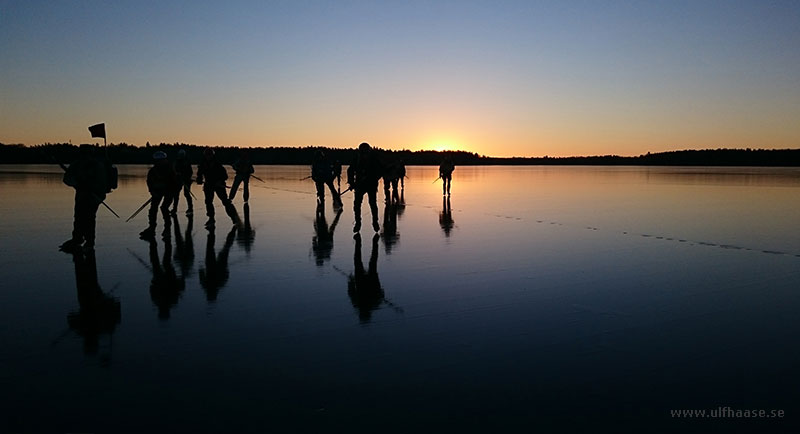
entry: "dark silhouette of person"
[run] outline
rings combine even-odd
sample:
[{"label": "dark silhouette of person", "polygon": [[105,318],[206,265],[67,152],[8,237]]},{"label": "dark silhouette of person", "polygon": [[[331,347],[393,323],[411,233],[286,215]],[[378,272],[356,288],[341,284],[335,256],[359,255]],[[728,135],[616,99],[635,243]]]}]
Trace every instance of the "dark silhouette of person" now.
[{"label": "dark silhouette of person", "polygon": [[238,228],[236,241],[245,251],[248,257],[254,243],[255,237],[255,231],[252,227],[250,217],[250,207],[248,203],[245,203],[243,207],[244,221],[242,227]]},{"label": "dark silhouette of person", "polygon": [[378,249],[378,243],[379,235],[375,234],[372,239],[372,248],[368,268],[364,269],[361,252],[361,237],[359,233],[354,236],[355,241],[354,262],[354,272],[348,276],[348,295],[353,306],[357,311],[360,322],[363,324],[369,323],[372,316],[372,312],[381,306],[385,300],[384,291],[380,282],[377,269]]},{"label": "dark silhouette of person", "polygon": [[73,230],[71,238],[60,245],[60,250],[70,253],[80,250],[90,251],[94,249],[95,242],[96,214],[99,206],[104,200],[111,186],[107,176],[106,164],[99,158],[95,157],[94,146],[86,144],[80,146],[78,159],[71,164],[66,170],[63,177],[63,183],[75,189]]},{"label": "dark silhouette of person", "polygon": [[195,255],[194,250],[192,233],[193,227],[193,217],[190,213],[187,217],[187,225],[184,236],[182,235],[179,222],[177,216],[172,217],[174,228],[175,243],[174,258],[180,269],[182,278],[185,279],[190,276],[191,270],[194,264]]},{"label": "dark silhouette of person", "polygon": [[83,338],[83,345],[84,353],[88,355],[95,355],[98,351],[100,336],[104,334],[112,334],[117,326],[121,321],[121,305],[119,300],[106,294],[102,289],[98,282],[95,253],[91,251],[85,254],[78,252],[73,252],[73,258],[79,310],[71,312],[67,315],[67,322],[70,328]]},{"label": "dark silhouette of person", "polygon": [[249,150],[245,149],[240,149],[239,153],[239,157],[232,166],[235,172],[234,180],[229,193],[229,200],[233,201],[240,184],[243,185],[243,199],[246,204],[249,200],[249,181],[251,176],[255,171],[251,160]]},{"label": "dark silhouette of person", "polygon": [[177,158],[174,164],[174,169],[176,173],[178,184],[178,192],[173,196],[172,214],[176,215],[181,191],[182,189],[187,205],[186,215],[192,215],[193,211],[193,202],[191,192],[193,169],[191,164],[188,160],[185,150],[182,149],[178,151]]},{"label": "dark silhouette of person", "polygon": [[163,259],[159,260],[158,248],[157,243],[154,239],[149,239],[149,254],[152,276],[150,288],[150,292],[151,300],[158,310],[158,318],[162,320],[169,319],[171,310],[178,302],[185,287],[185,279],[177,274],[172,262],[172,241],[168,231],[164,239],[164,252]]},{"label": "dark silhouette of person", "polygon": [[154,165],[149,170],[147,176],[147,186],[151,196],[151,200],[148,215],[148,227],[140,233],[140,238],[147,240],[153,239],[157,225],[157,218],[159,207],[164,218],[165,227],[164,232],[168,233],[171,220],[169,216],[169,206],[174,202],[174,196],[178,195],[179,184],[178,179],[173,167],[168,160],[166,154],[162,151],[158,151],[153,154]]},{"label": "dark silhouette of person", "polygon": [[334,161],[333,166],[333,171],[337,181],[337,192],[341,193],[341,185],[342,165],[341,163],[338,159]]},{"label": "dark silhouette of person", "polygon": [[382,237],[381,236],[385,249],[387,255],[392,253],[392,248],[399,242],[399,234],[397,229],[398,211],[400,207],[399,203],[387,203],[384,208],[383,229]]},{"label": "dark silhouette of person", "polygon": [[407,176],[405,163],[404,163],[403,159],[398,159],[399,165],[399,177],[400,181],[401,191],[404,190],[404,178]]},{"label": "dark silhouette of person", "polygon": [[379,181],[382,177],[383,171],[383,166],[375,152],[368,143],[361,143],[359,147],[357,158],[355,162],[348,167],[347,173],[348,183],[354,192],[354,208],[355,224],[352,232],[358,233],[361,228],[361,206],[364,194],[367,194],[372,217],[372,221],[373,229],[377,232],[381,229],[378,221],[377,192]]},{"label": "dark silhouette of person", "polygon": [[340,217],[343,212],[343,208],[337,208],[335,217],[331,225],[329,226],[326,219],[324,203],[318,203],[316,209],[316,214],[314,224],[315,235],[312,238],[312,250],[314,254],[317,266],[323,266],[325,260],[330,259],[334,243],[334,233],[335,229],[338,224]]},{"label": "dark silhouette of person", "polygon": [[454,222],[452,216],[452,211],[450,198],[449,196],[443,199],[443,207],[442,211],[439,215],[439,223],[441,227],[444,232],[446,237],[449,237],[452,230],[454,226]]},{"label": "dark silhouette of person", "polygon": [[206,228],[213,228],[215,225],[215,211],[213,201],[215,194],[223,204],[227,214],[235,225],[239,224],[240,220],[236,211],[225,192],[226,187],[225,182],[228,177],[227,172],[223,165],[217,161],[214,152],[211,148],[206,148],[204,152],[204,156],[203,160],[198,167],[197,176],[197,184],[203,185],[203,189],[207,216]]},{"label": "dark silhouette of person", "polygon": [[452,173],[455,169],[452,159],[447,155],[442,162],[439,167],[439,175],[443,181],[443,195],[450,195],[451,183],[452,177]]},{"label": "dark silhouette of person", "polygon": [[204,265],[199,271],[199,277],[200,283],[206,294],[207,302],[212,303],[216,301],[220,290],[224,287],[230,276],[228,262],[229,254],[235,238],[237,228],[235,225],[226,237],[225,242],[218,254],[215,254],[215,235],[214,230],[209,230],[207,240]]},{"label": "dark silhouette of person", "polygon": [[[399,202],[400,198],[398,189],[398,185],[405,176],[405,172],[406,172],[404,163],[400,160],[397,160],[386,166],[383,177],[383,184],[385,196],[385,203]],[[390,187],[392,191],[391,198],[390,195]]]},{"label": "dark silhouette of person", "polygon": [[324,203],[325,197],[325,186],[327,185],[331,193],[335,206],[341,206],[341,200],[338,191],[334,188],[333,181],[337,177],[333,164],[328,160],[323,151],[317,149],[311,168],[311,177],[315,184],[318,203]]}]

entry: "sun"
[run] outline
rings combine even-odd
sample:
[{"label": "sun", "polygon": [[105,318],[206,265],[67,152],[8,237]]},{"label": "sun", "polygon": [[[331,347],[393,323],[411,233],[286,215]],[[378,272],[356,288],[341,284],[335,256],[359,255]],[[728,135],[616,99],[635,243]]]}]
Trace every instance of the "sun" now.
[{"label": "sun", "polygon": [[437,151],[437,152],[458,151],[462,151],[469,146],[464,138],[460,137],[456,134],[443,134],[441,135],[434,135],[423,141],[426,145],[422,149]]},{"label": "sun", "polygon": [[456,150],[456,146],[449,142],[444,142],[439,141],[431,143],[427,148],[439,152]]}]

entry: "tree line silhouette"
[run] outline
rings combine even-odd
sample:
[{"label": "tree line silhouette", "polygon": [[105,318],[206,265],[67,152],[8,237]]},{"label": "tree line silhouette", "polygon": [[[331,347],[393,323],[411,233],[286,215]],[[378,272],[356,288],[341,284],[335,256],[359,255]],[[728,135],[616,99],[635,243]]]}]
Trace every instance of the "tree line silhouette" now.
[{"label": "tree line silhouette", "polygon": [[[492,157],[464,151],[400,150],[375,149],[385,158],[402,160],[406,165],[439,165],[445,156],[449,156],[455,165],[631,165],[678,166],[800,166],[800,149],[728,149],[686,150],[651,153],[629,157],[613,155],[561,157]],[[317,150],[323,150],[330,160],[348,164],[356,159],[357,148],[301,147],[249,147],[253,164],[296,165],[310,165]],[[0,143],[0,164],[48,164],[54,161],[68,163],[77,158],[79,146],[66,143],[48,143],[31,146]],[[114,164],[151,164],[153,152],[160,150],[174,158],[179,149],[184,149],[190,161],[195,164],[201,160],[204,146],[180,143],[137,146],[124,143],[108,144],[106,151],[109,158]],[[234,161],[237,157],[238,148],[230,146],[215,146],[214,151],[222,162]]]}]

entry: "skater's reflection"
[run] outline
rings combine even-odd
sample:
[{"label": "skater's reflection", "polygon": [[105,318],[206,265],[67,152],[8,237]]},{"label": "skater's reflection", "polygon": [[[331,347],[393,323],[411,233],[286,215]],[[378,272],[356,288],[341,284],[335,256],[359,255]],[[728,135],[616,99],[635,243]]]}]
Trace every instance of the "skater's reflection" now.
[{"label": "skater's reflection", "polygon": [[172,244],[169,232],[165,232],[163,237],[164,243],[164,253],[163,258],[159,260],[158,248],[157,243],[154,239],[149,239],[149,249],[150,269],[152,273],[152,278],[150,288],[150,294],[152,302],[158,309],[158,318],[162,320],[166,320],[170,318],[170,311],[177,303],[185,287],[185,281],[183,276],[178,276],[172,262]]},{"label": "skater's reflection", "polygon": [[385,249],[387,255],[392,253],[392,248],[399,242],[399,235],[397,228],[398,213],[400,205],[394,202],[392,203],[387,203],[384,208],[383,225],[383,233],[382,238]]},{"label": "skater's reflection", "polygon": [[67,316],[67,321],[70,328],[83,338],[83,345],[84,353],[88,355],[96,355],[99,347],[99,337],[104,334],[112,335],[116,327],[121,322],[121,306],[119,300],[103,292],[98,283],[95,254],[93,250],[85,254],[81,252],[72,253],[75,270],[75,277],[79,307],[78,312],[70,312]]},{"label": "skater's reflection", "polygon": [[174,258],[181,271],[181,276],[184,280],[190,276],[192,267],[193,267],[195,258],[192,233],[193,227],[193,217],[190,213],[187,217],[187,226],[183,235],[181,232],[180,225],[177,216],[172,216],[174,227],[175,245]]},{"label": "skater's reflection", "polygon": [[452,216],[452,211],[450,199],[449,195],[443,198],[443,208],[439,216],[439,223],[441,227],[444,232],[446,237],[449,237],[452,230],[454,226],[454,222]]},{"label": "skater's reflection", "polygon": [[235,225],[227,235],[223,246],[218,254],[215,254],[215,230],[212,228],[208,230],[204,267],[200,268],[199,273],[200,283],[206,294],[207,302],[215,302],[219,292],[227,282],[229,277],[228,261],[229,253],[235,238],[237,227]]},{"label": "skater's reflection", "polygon": [[334,207],[336,214],[333,221],[329,227],[326,218],[324,201],[317,204],[314,223],[315,234],[312,238],[312,248],[317,266],[323,266],[324,262],[330,259],[334,243],[334,232],[336,227],[343,212],[342,207]]},{"label": "skater's reflection", "polygon": [[366,324],[370,322],[373,311],[379,309],[384,303],[402,314],[402,309],[396,306],[392,302],[385,298],[385,294],[380,282],[377,269],[378,249],[379,234],[375,234],[372,239],[371,253],[368,268],[364,269],[361,253],[361,237],[359,233],[354,236],[355,241],[354,262],[354,272],[348,276],[348,295],[358,314],[361,324]]},{"label": "skater's reflection", "polygon": [[397,204],[397,215],[398,219],[401,218],[406,208],[406,203],[404,197],[404,187],[401,187],[400,192],[400,198],[398,203]]},{"label": "skater's reflection", "polygon": [[243,248],[248,257],[253,247],[255,236],[255,230],[251,227],[250,212],[250,207],[249,203],[245,203],[243,207],[244,220],[242,225],[238,230],[237,236],[236,238],[237,244]]}]

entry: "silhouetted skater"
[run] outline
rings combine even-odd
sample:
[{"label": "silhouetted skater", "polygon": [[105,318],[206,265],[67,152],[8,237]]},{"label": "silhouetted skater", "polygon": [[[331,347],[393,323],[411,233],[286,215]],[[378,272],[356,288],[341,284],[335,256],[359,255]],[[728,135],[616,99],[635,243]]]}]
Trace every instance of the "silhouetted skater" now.
[{"label": "silhouetted skater", "polygon": [[153,239],[157,225],[157,217],[159,205],[164,219],[165,229],[165,233],[168,233],[171,221],[169,213],[169,206],[173,203],[174,197],[178,195],[179,184],[177,176],[172,166],[169,162],[166,154],[162,151],[158,151],[153,154],[154,165],[149,170],[147,176],[147,186],[151,196],[150,206],[148,214],[148,227],[139,234],[141,238],[147,240]]},{"label": "silhouetted skater", "polygon": [[317,149],[311,169],[311,178],[315,183],[318,202],[324,203],[325,195],[325,186],[327,185],[331,193],[335,206],[341,206],[341,202],[338,191],[334,188],[333,181],[336,177],[336,173],[333,165],[326,157],[323,151]]},{"label": "silhouetted skater", "polygon": [[239,152],[239,158],[232,166],[235,172],[234,180],[229,193],[229,200],[232,201],[237,193],[239,185],[243,184],[243,199],[246,204],[249,200],[249,181],[251,176],[254,172],[254,168],[250,158],[250,152],[246,149],[241,149]]},{"label": "silhouetted skater", "polygon": [[334,243],[334,233],[335,229],[338,224],[340,217],[343,212],[342,208],[336,209],[336,214],[334,219],[330,226],[328,225],[325,214],[325,207],[322,202],[317,204],[314,226],[315,233],[312,239],[312,246],[317,266],[322,266],[325,260],[330,259]]},{"label": "silhouetted skater", "polygon": [[235,225],[239,225],[240,221],[237,213],[231,202],[225,192],[225,182],[228,177],[227,172],[223,165],[216,160],[214,152],[211,148],[206,148],[204,152],[204,156],[203,160],[198,167],[197,178],[197,183],[204,186],[203,188],[207,217],[206,227],[213,228],[215,224],[215,211],[213,201],[215,194],[223,204],[227,214]]},{"label": "silhouetted skater", "polygon": [[452,159],[447,155],[442,162],[439,167],[439,175],[443,181],[443,195],[450,195],[451,182],[452,178],[452,172],[454,171],[455,167],[452,162]]},{"label": "silhouetted skater", "polygon": [[[385,168],[383,179],[383,184],[385,196],[385,203],[398,202],[400,198],[398,188],[398,183],[402,182],[402,181],[405,176],[405,166],[401,160],[396,160]],[[390,188],[393,190],[390,198]]]},{"label": "silhouetted skater", "polygon": [[169,319],[171,310],[177,303],[185,287],[185,281],[183,277],[178,275],[172,263],[172,244],[170,235],[164,238],[164,251],[163,260],[159,261],[157,242],[151,238],[149,241],[149,254],[152,276],[150,288],[150,292],[151,300],[158,310],[158,318],[162,320]]},{"label": "silhouetted skater", "polygon": [[337,159],[333,164],[333,171],[337,181],[337,192],[341,193],[341,184],[342,166],[341,162]]},{"label": "silhouetted skater", "polygon": [[234,226],[226,237],[225,242],[218,254],[215,254],[215,234],[213,229],[208,231],[204,265],[199,271],[199,277],[200,283],[206,294],[207,302],[215,302],[218,296],[219,291],[224,287],[228,280],[230,275],[228,265],[229,254],[235,238],[237,228]]},{"label": "silhouetted skater", "polygon": [[242,247],[247,255],[251,252],[255,237],[255,230],[251,227],[250,212],[250,207],[248,203],[245,203],[243,207],[244,220],[242,226],[238,229],[236,238],[237,244]]},{"label": "silhouetted skater", "polygon": [[173,199],[172,214],[176,214],[181,191],[181,189],[186,200],[187,206],[186,215],[191,215],[193,212],[193,202],[191,192],[193,169],[191,164],[188,160],[185,150],[182,149],[178,151],[177,158],[174,165],[174,169],[176,173],[178,182],[178,192],[175,194]]},{"label": "silhouetted skater", "polygon": [[449,197],[445,197],[447,198],[443,198],[443,207],[442,211],[439,215],[439,223],[446,236],[449,237],[450,233],[454,226],[452,215],[451,202]]},{"label": "silhouetted skater", "polygon": [[105,199],[106,195],[111,189],[116,180],[108,179],[107,163],[96,157],[93,145],[80,145],[79,156],[65,171],[63,178],[65,184],[75,189],[73,230],[71,238],[60,245],[60,250],[67,252],[74,252],[80,249],[87,251],[93,250],[95,245],[96,215],[99,206]]},{"label": "silhouetted skater", "polygon": [[121,320],[121,306],[119,301],[103,292],[98,282],[95,253],[91,251],[85,254],[77,252],[73,253],[73,260],[75,268],[75,277],[79,306],[79,310],[68,314],[67,321],[70,328],[83,338],[84,347],[84,353],[91,355],[97,354],[99,345],[99,337],[104,334],[112,334]]},{"label": "silhouetted skater", "polygon": [[372,246],[368,269],[364,269],[361,252],[361,237],[359,233],[354,236],[355,241],[354,262],[354,272],[348,276],[348,295],[354,308],[357,310],[359,319],[362,324],[370,322],[373,311],[379,308],[385,300],[384,295],[384,291],[380,282],[377,269],[378,249],[378,243],[379,235],[375,234],[372,239]]},{"label": "silhouetted skater", "polygon": [[379,181],[382,177],[383,167],[376,154],[372,149],[370,145],[366,143],[360,144],[357,159],[354,164],[350,165],[347,172],[348,183],[354,192],[354,210],[355,224],[352,232],[359,232],[361,228],[361,206],[364,194],[367,194],[372,217],[372,221],[373,229],[377,232],[381,229],[378,221],[377,192]]}]

